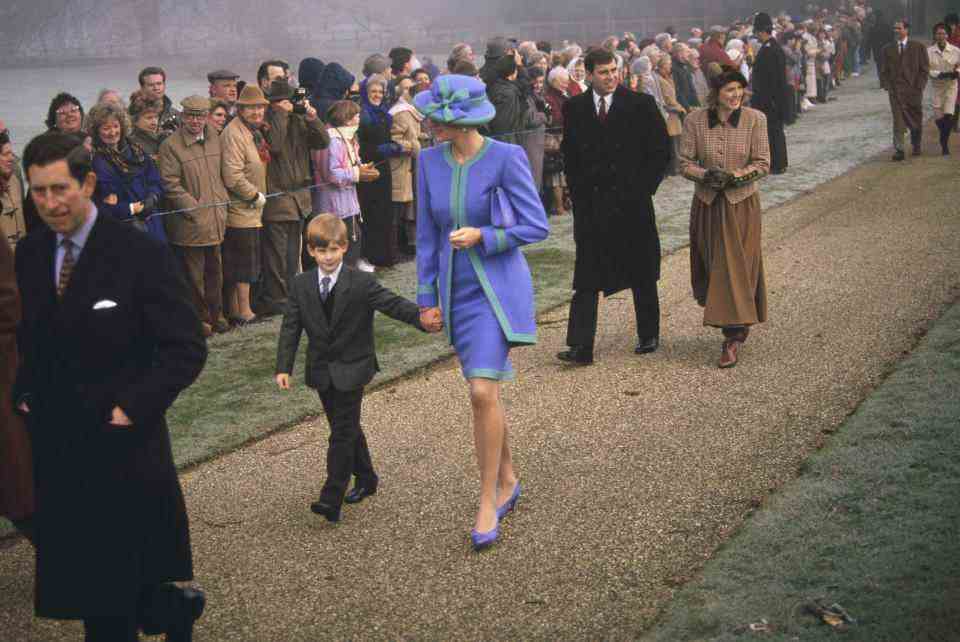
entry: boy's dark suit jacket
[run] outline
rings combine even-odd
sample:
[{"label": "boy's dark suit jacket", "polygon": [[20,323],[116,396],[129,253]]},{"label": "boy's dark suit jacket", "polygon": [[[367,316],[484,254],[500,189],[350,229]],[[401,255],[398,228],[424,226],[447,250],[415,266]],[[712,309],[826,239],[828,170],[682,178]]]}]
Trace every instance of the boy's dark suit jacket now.
[{"label": "boy's dark suit jacket", "polygon": [[[62,300],[56,297],[54,278],[55,234],[45,226],[22,239],[16,253],[16,274],[22,301],[22,319],[17,333],[21,359],[13,399],[29,403],[28,423],[36,460],[37,520],[36,611],[39,616],[65,618],[133,614],[141,586],[192,578],[192,563],[186,512],[172,454],[164,412],[201,372],[208,351],[180,269],[168,248],[128,224],[120,223],[101,213],[93,226]],[[114,406],[120,406],[134,423],[130,428],[107,425]]]},{"label": "boy's dark suit jacket", "polygon": [[326,317],[320,297],[320,289],[317,268],[300,274],[294,280],[285,311],[279,339],[276,373],[292,373],[297,349],[304,328],[308,336],[308,347],[305,374],[306,385],[322,392],[332,387],[341,391],[357,390],[368,384],[379,369],[375,351],[373,328],[374,311],[379,311],[391,317],[421,329],[418,306],[382,287],[373,276],[344,265],[332,291],[333,305],[330,318]]}]

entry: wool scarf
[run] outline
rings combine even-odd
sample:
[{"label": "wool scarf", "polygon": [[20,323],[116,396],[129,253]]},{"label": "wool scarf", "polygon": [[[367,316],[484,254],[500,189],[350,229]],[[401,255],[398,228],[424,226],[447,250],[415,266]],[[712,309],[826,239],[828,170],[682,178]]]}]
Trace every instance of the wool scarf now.
[{"label": "wool scarf", "polygon": [[140,171],[145,162],[145,152],[141,146],[122,138],[116,147],[106,146],[97,136],[94,145],[94,153],[102,156],[122,174],[126,176]]},{"label": "wool scarf", "polygon": [[259,125],[253,125],[243,120],[244,125],[251,131],[258,154],[262,163],[266,166],[271,160],[271,154],[269,142],[267,140],[266,135],[271,129],[269,125],[265,122]]}]

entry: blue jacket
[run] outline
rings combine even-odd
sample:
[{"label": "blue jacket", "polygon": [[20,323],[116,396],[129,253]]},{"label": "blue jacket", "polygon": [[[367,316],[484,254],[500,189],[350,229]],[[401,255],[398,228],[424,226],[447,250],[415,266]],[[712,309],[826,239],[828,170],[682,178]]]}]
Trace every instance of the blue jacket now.
[{"label": "blue jacket", "polygon": [[[473,159],[461,166],[453,160],[449,142],[423,151],[418,162],[417,231],[418,304],[423,307],[442,307],[445,327],[449,330],[453,249],[448,238],[451,231],[464,227],[481,229],[483,241],[466,252],[508,341],[513,345],[536,343],[536,312],[531,274],[520,247],[546,238],[550,234],[545,212],[534,184],[525,152],[521,147],[486,139],[483,148]],[[491,220],[491,195],[496,187],[503,187],[516,216],[516,225],[509,228],[493,227]]]},{"label": "blue jacket", "polygon": [[[93,169],[97,176],[97,184],[93,199],[98,211],[121,221],[137,221],[136,225],[161,241],[166,242],[167,238],[161,216],[143,219],[159,209],[164,194],[161,177],[156,165],[147,155],[139,167],[133,159],[129,144],[123,153],[130,163],[131,172],[124,176],[107,158],[99,154],[94,154]],[[147,207],[143,212],[135,217],[131,215],[130,205],[135,202],[144,202]],[[119,198],[115,205],[106,204],[104,199],[113,193]]]}]

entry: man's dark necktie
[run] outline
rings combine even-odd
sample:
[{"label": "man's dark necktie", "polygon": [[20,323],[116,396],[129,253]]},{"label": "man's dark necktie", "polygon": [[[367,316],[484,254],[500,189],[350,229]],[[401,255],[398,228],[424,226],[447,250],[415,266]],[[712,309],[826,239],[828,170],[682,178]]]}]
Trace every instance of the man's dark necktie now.
[{"label": "man's dark necktie", "polygon": [[62,298],[69,284],[72,273],[75,263],[75,258],[73,253],[74,243],[69,239],[65,239],[60,243],[64,250],[64,254],[61,265],[57,287],[57,294],[58,298]]},{"label": "man's dark necktie", "polygon": [[598,118],[601,123],[605,123],[607,116],[607,106],[605,97],[601,97],[600,104],[598,112]]},{"label": "man's dark necktie", "polygon": [[327,276],[323,276],[321,280],[321,287],[320,296],[322,302],[326,302],[330,292],[329,288],[330,288],[331,277]]}]

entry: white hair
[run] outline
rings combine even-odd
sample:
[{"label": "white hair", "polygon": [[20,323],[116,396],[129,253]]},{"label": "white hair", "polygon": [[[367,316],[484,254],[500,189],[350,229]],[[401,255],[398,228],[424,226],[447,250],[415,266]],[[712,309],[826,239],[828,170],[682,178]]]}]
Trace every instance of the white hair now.
[{"label": "white hair", "polygon": [[557,66],[550,70],[547,76],[547,80],[548,84],[552,86],[554,82],[563,77],[566,77],[569,81],[570,75],[567,69],[561,66]]}]

